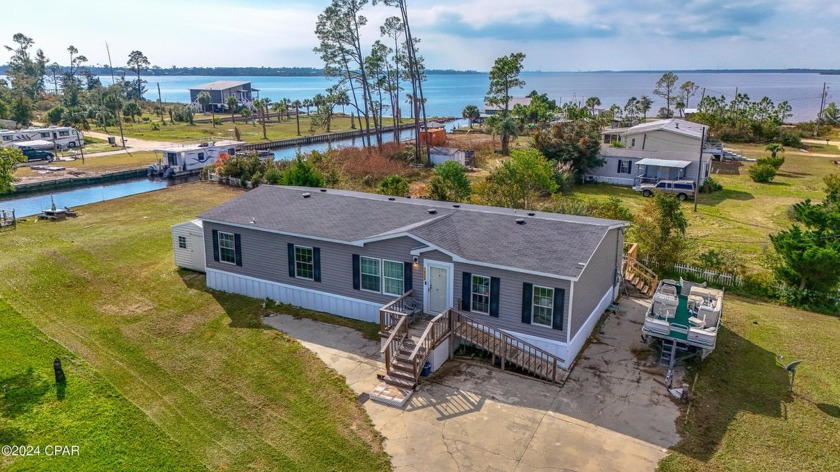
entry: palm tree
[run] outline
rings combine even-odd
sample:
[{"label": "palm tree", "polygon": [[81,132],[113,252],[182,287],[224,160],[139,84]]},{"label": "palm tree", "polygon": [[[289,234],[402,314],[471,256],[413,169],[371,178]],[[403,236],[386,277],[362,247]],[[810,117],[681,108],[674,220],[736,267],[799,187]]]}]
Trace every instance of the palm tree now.
[{"label": "palm tree", "polygon": [[587,98],[585,103],[588,109],[589,107],[590,111],[590,115],[594,117],[595,113],[595,107],[600,106],[601,104],[599,97],[590,97],[588,98]]},{"label": "palm tree", "polygon": [[[200,92],[197,96],[197,100],[202,107],[202,112],[206,113],[207,106],[210,105],[212,99],[209,93],[205,92]],[[213,127],[215,127],[215,120],[214,111],[211,107],[211,116]]]},{"label": "palm tree", "polygon": [[259,119],[262,127],[263,134],[263,138],[267,140],[266,119],[266,111],[268,107],[268,99],[264,98],[253,100],[253,104],[256,110],[258,119]]},{"label": "palm tree", "polygon": [[308,116],[310,113],[310,108],[315,105],[312,99],[304,99],[302,102],[302,106],[306,108],[306,112]]},{"label": "palm tree", "polygon": [[239,105],[239,102],[237,98],[231,95],[226,98],[226,104],[230,112],[232,120],[235,124],[235,113]]},{"label": "palm tree", "polygon": [[242,114],[241,115],[245,121],[245,123],[247,123],[252,115],[252,113],[249,108],[243,108],[240,114]]},{"label": "palm tree", "polygon": [[283,114],[286,110],[286,99],[282,99],[278,102],[273,103],[271,108],[273,112],[277,113],[278,122],[282,122],[282,118]]},{"label": "palm tree", "polygon": [[771,153],[771,157],[776,160],[778,153],[783,152],[784,152],[784,148],[781,144],[777,143],[771,143],[767,145],[765,149]]},{"label": "palm tree", "polygon": [[301,101],[300,100],[296,100],[292,103],[295,109],[296,114],[297,132],[297,136],[301,136],[300,129],[299,113],[299,109],[301,105]]},{"label": "palm tree", "polygon": [[512,137],[515,139],[518,135],[518,131],[515,120],[511,116],[507,116],[494,120],[490,125],[491,131],[493,136],[499,135],[501,139],[501,151],[503,155],[509,155],[509,143]]},{"label": "palm tree", "polygon": [[414,105],[415,99],[413,95],[411,94],[406,94],[406,102],[409,106],[410,110],[410,119],[414,119]]},{"label": "palm tree", "polygon": [[469,120],[469,128],[472,129],[473,127],[473,123],[480,118],[480,112],[477,106],[473,105],[467,105],[462,112],[462,117]]}]

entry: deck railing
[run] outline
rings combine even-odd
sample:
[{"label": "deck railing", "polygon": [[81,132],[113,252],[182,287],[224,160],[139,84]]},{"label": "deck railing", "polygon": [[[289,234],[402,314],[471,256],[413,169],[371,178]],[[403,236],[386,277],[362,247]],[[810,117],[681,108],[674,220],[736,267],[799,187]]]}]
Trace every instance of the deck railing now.
[{"label": "deck railing", "polygon": [[557,383],[558,370],[562,370],[563,359],[522,340],[490,326],[458,310],[450,309],[452,319],[453,333],[469,341],[474,343],[500,357],[502,370],[504,369],[506,361],[516,365],[538,377]]},{"label": "deck railing", "polygon": [[413,289],[406,292],[401,296],[385,305],[379,310],[380,314],[380,335],[384,337],[389,335],[396,324],[403,318],[407,317],[407,311],[405,305],[405,300],[413,294]]},{"label": "deck railing", "polygon": [[451,309],[434,317],[428,325],[418,341],[409,359],[412,363],[415,382],[418,381],[423,366],[432,350],[438,346],[447,336],[451,334]]}]

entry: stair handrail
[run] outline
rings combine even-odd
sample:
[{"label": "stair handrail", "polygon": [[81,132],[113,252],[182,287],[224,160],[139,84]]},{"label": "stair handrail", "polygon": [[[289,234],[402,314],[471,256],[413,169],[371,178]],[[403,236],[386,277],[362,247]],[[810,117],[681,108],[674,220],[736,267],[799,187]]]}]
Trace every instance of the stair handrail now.
[{"label": "stair handrail", "polygon": [[[425,362],[428,357],[430,352],[434,349],[440,340],[450,333],[450,308],[434,317],[423,332],[409,358],[412,363],[415,381],[419,381],[419,375],[421,371],[421,367]],[[423,353],[418,359],[417,355],[423,347]]]},{"label": "stair handrail", "polygon": [[390,332],[397,323],[393,323],[393,319],[402,317],[406,315],[403,304],[405,299],[413,295],[413,289],[410,289],[402,295],[380,308],[380,333],[382,334]]},{"label": "stair handrail", "polygon": [[[469,324],[479,326],[482,331],[486,332],[505,343],[516,347],[523,346],[531,357],[536,357],[543,361],[552,363],[552,370],[551,381],[556,382],[557,367],[562,369],[562,365],[565,361],[562,358],[529,343],[519,338],[510,335],[504,332],[486,324],[470,316],[459,310],[453,308],[451,311],[457,315],[456,321],[460,321],[461,318],[465,319]],[[536,371],[533,367],[531,370]]]},{"label": "stair handrail", "polygon": [[[405,330],[400,329],[407,320],[407,315],[403,315],[394,327],[390,335],[380,349],[380,353],[385,354],[386,371],[390,370],[392,359],[395,351],[397,351],[402,344],[407,335],[407,329]],[[397,335],[402,333],[402,335],[397,340]]]}]

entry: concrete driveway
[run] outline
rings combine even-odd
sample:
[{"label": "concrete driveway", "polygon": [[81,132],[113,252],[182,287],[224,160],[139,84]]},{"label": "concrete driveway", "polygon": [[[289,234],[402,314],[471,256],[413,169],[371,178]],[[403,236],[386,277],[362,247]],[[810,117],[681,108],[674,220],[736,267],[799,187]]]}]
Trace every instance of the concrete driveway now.
[{"label": "concrete driveway", "polygon": [[[661,372],[646,373],[630,347],[640,347],[639,330],[645,306],[636,301],[623,298],[621,313],[607,319],[603,332],[587,349],[564,386],[553,385],[501,371],[488,366],[460,361],[450,361],[420,386],[408,404],[402,410],[368,401],[364,404],[377,429],[387,438],[385,447],[396,471],[441,471],[445,470],[494,471],[566,470],[583,471],[631,471],[652,470],[678,439],[674,426],[679,410],[666,395]],[[349,386],[364,400],[377,383],[376,373],[384,369],[377,343],[366,340],[355,330],[284,315],[275,315],[265,319],[266,323],[296,338],[346,379]]]}]

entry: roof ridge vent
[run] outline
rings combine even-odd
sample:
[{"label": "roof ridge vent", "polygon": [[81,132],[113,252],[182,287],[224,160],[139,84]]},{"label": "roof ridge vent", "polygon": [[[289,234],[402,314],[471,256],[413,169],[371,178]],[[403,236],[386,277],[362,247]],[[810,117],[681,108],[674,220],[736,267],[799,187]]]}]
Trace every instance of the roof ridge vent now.
[{"label": "roof ridge vent", "polygon": [[395,197],[392,196],[387,198],[389,202],[390,201],[395,201]]},{"label": "roof ridge vent", "polygon": [[516,224],[521,225],[525,225],[526,223],[525,219],[523,218],[518,218],[515,220]]},{"label": "roof ridge vent", "polygon": [[428,213],[433,215],[437,213],[437,209],[433,208],[428,208],[427,211]]},{"label": "roof ridge vent", "polygon": [[308,192],[304,192],[302,195],[303,198],[310,198],[311,196],[312,195]]},{"label": "roof ridge vent", "polygon": [[459,204],[453,204],[452,206],[455,208],[460,208],[461,205]]},{"label": "roof ridge vent", "polygon": [[321,187],[320,192],[325,192],[323,193],[327,192],[327,189],[326,188],[322,188]]},{"label": "roof ridge vent", "polygon": [[532,217],[536,215],[534,212],[528,212],[527,215]]}]

